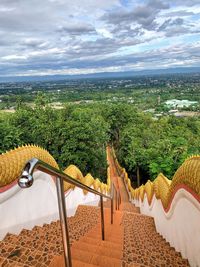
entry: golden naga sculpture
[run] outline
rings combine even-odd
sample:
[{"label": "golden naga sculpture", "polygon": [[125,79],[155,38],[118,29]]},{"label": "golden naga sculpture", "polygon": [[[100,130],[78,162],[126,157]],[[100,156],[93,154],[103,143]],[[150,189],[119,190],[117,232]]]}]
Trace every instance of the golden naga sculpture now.
[{"label": "golden naga sculpture", "polygon": [[[95,180],[94,179],[90,173],[88,173],[85,177],[84,181],[83,182],[85,185],[91,187],[94,183]],[[87,190],[83,190],[84,194],[87,194]]]},{"label": "golden naga sculpture", "polygon": [[[145,192],[146,194],[149,205],[151,204],[154,193],[157,199],[160,199],[164,208],[167,209],[172,199],[173,195],[179,187],[187,187],[196,194],[200,196],[200,156],[198,155],[196,156],[192,156],[185,161],[179,168],[176,172],[171,181],[161,173],[157,177],[153,182],[149,181],[144,185],[141,185],[139,188],[133,189],[130,183],[130,180],[127,173],[125,169],[120,166],[115,156],[114,156],[115,164],[124,180],[133,199],[144,201]],[[113,153],[114,154],[114,150]]]},{"label": "golden naga sculpture", "polygon": [[[59,169],[58,165],[55,160],[48,151],[38,146],[32,145],[26,145],[7,152],[0,155],[0,187],[8,185],[15,181],[20,176],[21,172],[25,165],[27,161],[33,158],[36,158],[58,169]],[[104,191],[108,191],[109,187],[98,179],[94,179],[91,174],[87,174],[84,178],[81,171],[74,165],[69,165],[64,171],[64,173],[81,182],[88,186],[93,186],[97,190]],[[64,190],[66,191],[70,189],[74,189],[74,186],[68,183],[64,183]],[[84,192],[85,194],[88,192]]]},{"label": "golden naga sculpture", "polygon": [[26,162],[32,158],[37,158],[41,160],[58,169],[60,169],[59,168],[54,158],[44,149],[38,146],[32,145],[27,145],[15,149],[0,155],[0,187],[7,185],[11,183],[19,177],[24,166],[25,166]]},{"label": "golden naga sculpture", "polygon": [[[63,172],[73,178],[81,182],[83,181],[83,175],[81,171],[74,165],[69,165]],[[65,182],[64,185],[64,191],[66,191],[70,189],[71,188],[75,189],[74,188],[75,186],[69,183]]]},{"label": "golden naga sculpture", "polygon": [[173,177],[171,185],[169,194],[171,195],[176,187],[181,184],[183,184],[187,186],[193,190],[196,194],[200,195],[200,155],[195,155],[197,156],[192,156],[185,160],[185,161],[181,166],[176,172]]},{"label": "golden naga sculpture", "polygon": [[149,205],[151,203],[153,196],[154,193],[152,183],[150,180],[148,180],[144,187],[144,191],[146,192]]},{"label": "golden naga sculpture", "polygon": [[100,188],[101,190],[101,183],[99,179],[98,178],[96,179],[95,180],[93,184],[94,189],[98,191]]},{"label": "golden naga sculpture", "polygon": [[152,185],[153,187],[154,192],[157,199],[161,199],[163,206],[166,208],[168,204],[168,197],[169,189],[171,181],[166,178],[161,172],[154,181]]}]

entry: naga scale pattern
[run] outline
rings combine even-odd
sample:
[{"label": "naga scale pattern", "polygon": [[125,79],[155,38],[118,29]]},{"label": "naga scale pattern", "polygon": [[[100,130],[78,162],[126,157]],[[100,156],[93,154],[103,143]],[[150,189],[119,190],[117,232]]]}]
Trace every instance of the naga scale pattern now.
[{"label": "naga scale pattern", "polygon": [[154,194],[157,199],[160,199],[164,208],[167,209],[172,199],[174,193],[177,187],[184,185],[191,189],[194,193],[200,196],[200,155],[192,156],[185,160],[183,164],[178,168],[173,177],[171,181],[161,173],[157,177],[152,183],[149,179],[145,185],[141,185],[140,187],[136,189],[132,188],[130,180],[127,173],[125,169],[121,167],[116,157],[114,149],[112,151],[114,160],[119,173],[124,179],[126,183],[133,200],[134,199],[143,201],[146,192],[147,199],[150,206]]},{"label": "naga scale pattern", "polygon": [[0,187],[7,185],[13,182],[19,177],[21,173],[23,168],[28,160],[35,158],[39,159],[52,166],[58,169],[59,168],[54,158],[44,149],[40,147],[33,145],[26,145],[7,152],[0,155]]},{"label": "naga scale pattern", "polygon": [[[118,172],[122,176],[133,199],[142,200],[143,202],[145,192],[150,206],[154,193],[156,198],[161,200],[164,208],[167,208],[171,200],[173,194],[177,187],[177,186],[184,185],[188,186],[194,192],[198,195],[200,195],[200,155],[194,156],[187,159],[176,172],[171,180],[167,179],[161,172],[153,182],[149,181],[145,184],[136,189],[132,188],[131,182],[125,169],[121,167],[116,157],[114,150],[112,150],[113,156]],[[58,165],[53,157],[49,153],[48,151],[38,146],[32,145],[27,145],[15,149],[0,155],[0,187],[8,185],[15,181],[19,177],[26,162],[32,158],[37,158],[58,169],[59,169]],[[107,175],[107,184],[102,183],[98,178],[94,179],[90,173],[89,173],[84,177],[81,171],[74,165],[69,165],[63,172],[88,186],[92,186],[96,190],[100,190],[101,192],[110,191],[110,171],[108,166]],[[66,182],[64,187],[65,191],[70,189],[74,189],[74,186]],[[84,191],[84,195],[88,192]]]},{"label": "naga scale pattern", "polygon": [[[55,168],[59,169],[59,167],[55,160],[50,153],[46,150],[38,146],[32,145],[26,145],[21,147],[16,148],[0,155],[0,188],[4,186],[8,185],[12,183],[17,179],[18,179],[27,161],[33,158],[36,158],[50,165]],[[109,186],[103,183],[98,179],[94,179],[91,174],[88,174],[84,177],[81,171],[74,165],[69,165],[64,171],[64,173],[79,181],[88,186],[93,186],[97,190],[104,192],[109,190]],[[70,189],[74,189],[74,186],[70,184],[65,182],[64,187],[65,192]],[[110,184],[110,178],[108,178],[108,184]],[[84,192],[86,195],[87,193],[85,190]]]}]

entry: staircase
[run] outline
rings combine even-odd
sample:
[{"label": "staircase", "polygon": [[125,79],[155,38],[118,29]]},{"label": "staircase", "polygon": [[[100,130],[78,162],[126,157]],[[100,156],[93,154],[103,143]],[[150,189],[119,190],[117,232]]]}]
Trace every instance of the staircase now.
[{"label": "staircase", "polygon": [[[139,213],[139,209],[129,202],[126,189],[122,179],[117,174],[112,158],[110,156],[111,177],[116,186],[119,190],[121,198],[121,203],[118,210],[114,211],[114,221],[112,225],[110,223],[110,201],[104,202],[105,236],[105,241],[101,240],[100,207],[84,206],[79,206],[76,212],[75,216],[68,218],[70,240],[72,260],[72,267],[93,267],[97,266],[106,267],[182,267],[189,266],[188,261],[182,258],[180,253],[176,252],[156,231],[153,218]],[[31,230],[22,230],[19,235],[7,234],[3,241],[0,242],[0,266],[9,267],[28,267],[32,266],[39,267],[64,267],[64,262],[60,222],[56,221],[42,226],[36,226]]]},{"label": "staircase", "polygon": [[[113,225],[110,225],[110,208],[104,208],[105,224],[105,241],[101,241],[101,231],[99,213],[99,207],[83,206],[79,206],[74,217],[68,218],[73,267],[93,267],[97,266],[106,267],[179,267],[189,266],[188,261],[181,258],[180,253],[176,252],[156,231],[153,218],[139,214],[139,210],[131,204],[127,203],[122,205],[124,210],[115,211],[114,221]],[[62,240],[59,220],[42,226],[36,226],[31,230],[24,230],[18,235],[7,234],[3,241],[0,242],[0,266],[9,267],[28,267],[32,266],[39,267],[44,267],[48,266],[53,267],[64,267]],[[105,206],[110,206],[108,201]],[[130,212],[131,206],[133,210]]]},{"label": "staircase", "polygon": [[[115,220],[112,226],[110,224],[110,209],[105,208],[104,212],[106,228],[105,231],[105,241],[101,241],[101,229],[99,221],[99,207],[83,206],[79,206],[74,217],[69,217],[69,229],[71,245],[72,261],[73,267],[77,267],[86,266],[90,267],[95,266],[111,266],[116,267],[121,266],[121,262],[123,249],[123,228],[120,224],[122,217],[122,213],[118,210],[115,215]],[[10,234],[7,234],[3,241],[0,242],[0,266],[16,266],[23,267],[28,266],[39,266],[43,267],[48,266],[52,267],[57,266],[64,266],[62,242],[60,225],[59,221],[46,224],[41,227],[36,225],[32,230],[22,230],[18,236]]]}]

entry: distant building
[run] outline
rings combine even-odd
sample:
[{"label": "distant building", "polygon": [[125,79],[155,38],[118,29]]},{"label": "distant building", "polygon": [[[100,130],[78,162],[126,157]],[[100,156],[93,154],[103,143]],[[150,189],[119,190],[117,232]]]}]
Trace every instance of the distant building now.
[{"label": "distant building", "polygon": [[173,110],[169,110],[168,113],[172,113],[170,114],[178,112],[178,109],[171,109]]},{"label": "distant building", "polygon": [[168,107],[173,108],[178,108],[189,107],[189,106],[197,104],[199,102],[195,101],[183,100],[171,99],[173,100],[168,100],[165,102]]},{"label": "distant building", "polygon": [[200,116],[200,112],[195,112],[185,111],[183,112],[178,112],[174,113],[174,116],[179,117],[199,117]]},{"label": "distant building", "polygon": [[161,113],[157,113],[159,114],[154,114],[154,116],[158,118],[158,117],[162,117],[164,115]]},{"label": "distant building", "polygon": [[155,111],[155,109],[148,109],[143,111],[146,113],[147,112],[154,113]]}]

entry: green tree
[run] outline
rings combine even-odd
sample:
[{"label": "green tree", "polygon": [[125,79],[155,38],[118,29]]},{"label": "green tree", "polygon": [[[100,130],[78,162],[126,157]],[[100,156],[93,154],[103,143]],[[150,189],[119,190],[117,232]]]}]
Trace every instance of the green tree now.
[{"label": "green tree", "polygon": [[0,153],[3,153],[18,146],[23,144],[23,142],[21,140],[22,131],[18,128],[11,124],[9,120],[0,118]]}]

